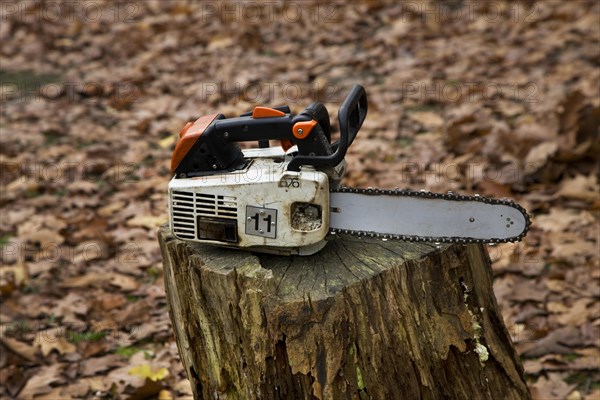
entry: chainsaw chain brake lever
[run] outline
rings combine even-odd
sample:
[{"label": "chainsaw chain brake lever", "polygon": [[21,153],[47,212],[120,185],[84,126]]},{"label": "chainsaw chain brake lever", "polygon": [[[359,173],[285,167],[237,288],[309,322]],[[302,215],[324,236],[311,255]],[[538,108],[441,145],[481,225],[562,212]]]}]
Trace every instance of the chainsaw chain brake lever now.
[{"label": "chainsaw chain brake lever", "polygon": [[189,177],[205,175],[226,170],[240,170],[247,164],[238,142],[249,141],[258,141],[260,147],[268,147],[268,140],[279,140],[290,145],[294,144],[298,146],[298,153],[288,164],[288,170],[299,171],[301,166],[308,165],[318,167],[334,167],[343,160],[347,150],[355,138],[366,116],[367,110],[366,92],[362,86],[356,84],[344,101],[339,111],[340,139],[331,144],[331,129],[328,111],[322,103],[312,103],[301,113],[294,116],[287,106],[271,108],[265,107],[256,107],[253,111],[236,118],[226,118],[221,114],[202,117],[193,123],[188,123],[181,133],[171,161],[171,171],[177,177]]}]

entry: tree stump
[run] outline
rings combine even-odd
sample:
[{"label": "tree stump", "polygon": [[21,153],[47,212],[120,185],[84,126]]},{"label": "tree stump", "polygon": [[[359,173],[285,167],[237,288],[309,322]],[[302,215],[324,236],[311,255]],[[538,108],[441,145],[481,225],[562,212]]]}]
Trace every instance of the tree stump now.
[{"label": "tree stump", "polygon": [[159,232],[170,313],[181,357],[196,399],[530,399],[519,360],[513,348],[493,294],[490,260],[482,245],[442,245],[361,239],[339,235],[333,237],[321,252],[309,257],[267,255],[178,241],[164,225]]}]

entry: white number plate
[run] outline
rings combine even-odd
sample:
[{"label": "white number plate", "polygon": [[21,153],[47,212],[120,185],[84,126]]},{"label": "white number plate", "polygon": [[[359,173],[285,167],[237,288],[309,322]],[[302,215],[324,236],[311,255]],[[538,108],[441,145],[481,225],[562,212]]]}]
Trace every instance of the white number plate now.
[{"label": "white number plate", "polygon": [[276,238],[277,218],[277,211],[278,210],[253,206],[246,206],[246,221],[245,230],[246,234],[271,238]]}]

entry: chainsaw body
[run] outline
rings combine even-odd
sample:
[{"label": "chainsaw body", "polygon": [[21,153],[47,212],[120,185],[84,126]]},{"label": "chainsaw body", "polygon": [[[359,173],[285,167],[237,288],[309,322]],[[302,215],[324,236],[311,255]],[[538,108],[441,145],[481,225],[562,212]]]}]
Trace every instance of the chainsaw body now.
[{"label": "chainsaw body", "polygon": [[[332,143],[328,112],[322,104],[314,103],[298,115],[292,114],[288,107],[269,108],[261,107],[235,118],[226,118],[220,114],[206,116],[184,126],[170,164],[173,177],[169,184],[169,208],[170,224],[173,235],[184,240],[285,255],[310,255],[324,247],[327,233],[342,233],[376,238],[435,243],[498,243],[519,241],[528,232],[531,221],[523,207],[508,199],[498,199],[449,193],[432,193],[425,190],[356,188],[338,187],[346,168],[344,157],[363,123],[367,113],[367,100],[364,88],[355,84],[338,111],[340,139]],[[258,141],[258,148],[242,150],[239,141]],[[269,147],[273,140],[281,140],[281,147]]]},{"label": "chainsaw body", "polygon": [[275,156],[277,148],[253,151],[245,155],[248,161],[243,169],[191,178],[173,179],[169,186],[169,197],[171,230],[177,238],[231,247],[255,248],[254,250],[279,254],[311,254],[321,249],[325,244],[324,239],[329,230],[329,175],[312,168],[304,168],[300,171],[288,171],[284,161],[285,153]]},{"label": "chainsaw body", "polygon": [[[330,189],[338,185],[345,172],[344,156],[364,120],[367,110],[366,94],[363,87],[356,85],[340,108],[340,139],[332,144],[328,112],[322,104],[314,103],[299,115],[293,115],[287,107],[272,108],[256,107],[252,113],[228,119],[221,115],[204,116],[183,128],[173,156],[171,168],[174,176],[169,184],[169,216],[171,231],[175,237],[185,240],[285,255],[308,255],[319,251],[325,244],[324,238],[329,231]],[[259,148],[242,150],[239,141],[258,141]],[[269,147],[269,140],[281,140],[281,146]]]}]

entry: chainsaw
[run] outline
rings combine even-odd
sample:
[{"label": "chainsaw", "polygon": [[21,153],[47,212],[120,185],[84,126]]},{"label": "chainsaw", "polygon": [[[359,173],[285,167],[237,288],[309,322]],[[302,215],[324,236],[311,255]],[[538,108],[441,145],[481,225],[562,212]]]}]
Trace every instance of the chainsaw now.
[{"label": "chainsaw", "polygon": [[[394,240],[440,243],[494,243],[519,241],[526,233],[530,224],[529,216],[522,207],[510,200],[402,189],[362,189],[343,187],[340,183],[346,172],[345,155],[366,118],[368,106],[365,88],[355,84],[338,110],[339,140],[332,141],[329,113],[323,104],[314,103],[295,116],[288,106],[270,108],[257,106],[252,111],[233,118],[227,118],[221,114],[208,115],[187,123],[181,131],[171,161],[172,178],[168,186],[170,230],[175,237],[184,240],[284,255],[308,255],[316,253],[326,245],[328,236],[340,233]],[[240,142],[258,141],[258,148],[241,149]]]}]

